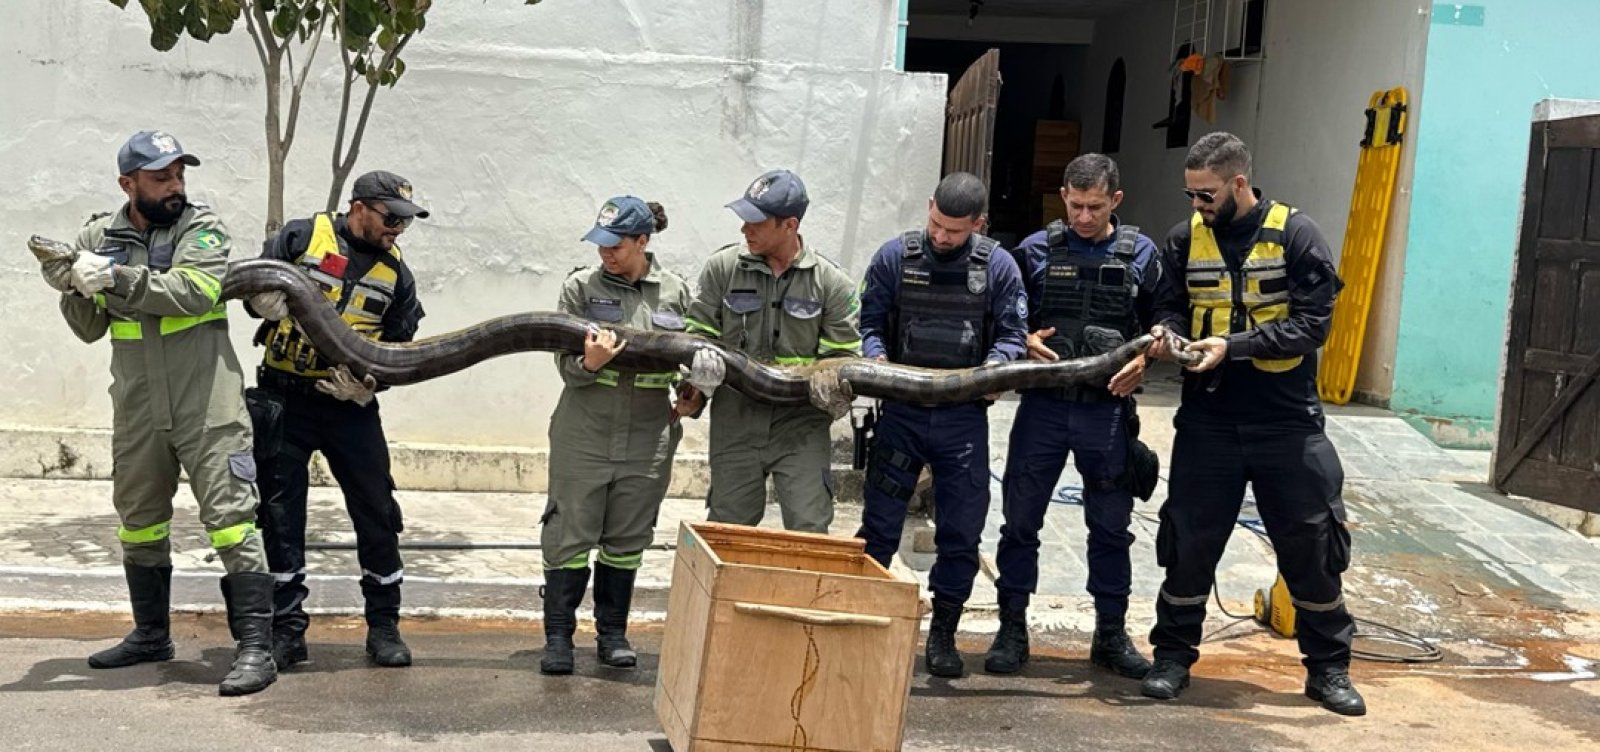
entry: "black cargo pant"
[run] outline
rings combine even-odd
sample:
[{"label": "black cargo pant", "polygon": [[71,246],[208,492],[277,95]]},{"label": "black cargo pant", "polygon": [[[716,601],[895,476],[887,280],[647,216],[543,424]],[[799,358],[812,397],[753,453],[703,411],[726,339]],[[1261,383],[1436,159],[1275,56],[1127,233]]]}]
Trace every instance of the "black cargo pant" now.
[{"label": "black cargo pant", "polygon": [[310,620],[303,605],[309,591],[306,584],[305,549],[309,458],[320,450],[342,491],[355,533],[367,624],[394,623],[398,619],[403,568],[398,546],[398,534],[403,528],[401,512],[393,494],[389,454],[376,399],[364,407],[315,392],[312,380],[263,371],[258,385],[284,397],[281,440],[277,454],[265,461],[258,478],[262,498],[257,523],[264,534],[269,567],[276,580],[274,596],[274,629],[303,634]]},{"label": "black cargo pant", "polygon": [[1169,498],[1162,509],[1156,556],[1167,572],[1156,605],[1157,622],[1150,635],[1156,660],[1169,659],[1186,666],[1198,660],[1206,602],[1213,586],[1215,570],[1236,524],[1247,482],[1253,490],[1260,515],[1297,611],[1297,635],[1305,666],[1312,672],[1349,664],[1353,621],[1343,605],[1341,575],[1350,562],[1350,542],[1341,495],[1343,472],[1337,453],[1325,434],[1321,414],[1275,423],[1224,424],[1189,418],[1180,412],[1172,455]]}]

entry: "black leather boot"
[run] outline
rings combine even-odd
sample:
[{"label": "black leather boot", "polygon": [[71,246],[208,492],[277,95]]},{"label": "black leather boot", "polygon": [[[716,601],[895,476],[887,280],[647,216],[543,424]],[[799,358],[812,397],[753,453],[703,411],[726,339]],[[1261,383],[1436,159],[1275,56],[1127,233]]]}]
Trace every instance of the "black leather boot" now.
[{"label": "black leather boot", "polygon": [[278,627],[274,627],[272,639],[272,652],[275,664],[280,671],[286,670],[294,665],[308,660],[308,648],[303,634],[295,630]]},{"label": "black leather boot", "polygon": [[222,580],[222,589],[226,605],[230,630],[237,643],[235,658],[231,669],[219,686],[219,694],[226,696],[246,695],[261,691],[272,684],[278,676],[272,653],[273,575],[263,572],[245,572],[227,575]]},{"label": "black leather boot", "polygon": [[1093,664],[1112,671],[1123,677],[1138,679],[1143,679],[1151,668],[1151,664],[1140,654],[1127,633],[1122,619],[1097,619],[1097,626],[1092,639],[1090,655],[1090,659]]},{"label": "black leather boot", "polygon": [[626,638],[626,632],[637,570],[615,568],[602,563],[597,563],[594,570],[594,599],[595,621],[597,632],[597,650],[600,662],[604,665],[617,668],[634,668],[637,663],[637,655]]},{"label": "black leather boot", "polygon": [[545,571],[545,584],[541,589],[544,605],[544,626],[546,642],[543,656],[540,663],[540,673],[552,675],[564,675],[573,673],[575,663],[573,638],[576,628],[576,611],[587,587],[590,573],[588,568],[580,569],[557,569]]},{"label": "black leather boot", "polygon": [[170,583],[173,567],[146,567],[124,564],[135,628],[117,645],[93,654],[88,659],[89,666],[100,669],[124,667],[146,662],[168,661],[174,657],[174,646],[170,638]]},{"label": "black leather boot", "polygon": [[1190,683],[1190,673],[1187,667],[1175,661],[1163,659],[1157,659],[1142,680],[1141,692],[1144,696],[1164,700],[1175,699]]},{"label": "black leather boot", "polygon": [[963,610],[963,605],[935,598],[933,605],[933,612],[926,645],[925,659],[926,669],[930,675],[948,678],[960,678],[964,672],[964,661],[955,644],[955,636]]},{"label": "black leather boot", "polygon": [[1025,609],[1002,609],[1000,613],[1000,627],[985,658],[984,670],[993,674],[1015,674],[1029,659],[1029,644]]},{"label": "black leather boot", "polygon": [[366,639],[365,649],[370,660],[377,665],[387,667],[406,667],[412,664],[412,654],[400,635],[397,622],[385,622],[376,624],[369,624]]},{"label": "black leather boot", "polygon": [[1309,675],[1305,687],[1306,696],[1321,703],[1323,707],[1333,712],[1347,716],[1362,716],[1366,714],[1366,706],[1363,698],[1351,682],[1347,668],[1341,666],[1328,668]]}]

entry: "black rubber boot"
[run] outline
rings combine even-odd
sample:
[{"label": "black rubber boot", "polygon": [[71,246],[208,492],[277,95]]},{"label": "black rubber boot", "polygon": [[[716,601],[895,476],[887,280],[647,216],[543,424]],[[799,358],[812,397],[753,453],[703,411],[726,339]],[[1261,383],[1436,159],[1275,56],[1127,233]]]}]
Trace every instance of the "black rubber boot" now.
[{"label": "black rubber boot", "polygon": [[1175,661],[1162,659],[1156,661],[1144,677],[1141,686],[1141,694],[1147,697],[1166,700],[1175,699],[1190,683],[1190,669]]},{"label": "black rubber boot", "polygon": [[600,663],[606,666],[617,668],[634,668],[637,664],[637,655],[626,638],[626,632],[637,570],[615,568],[602,563],[597,563],[594,572],[594,608],[597,633],[597,650]]},{"label": "black rubber boot", "polygon": [[235,658],[231,669],[219,686],[219,694],[226,696],[246,695],[261,691],[272,684],[278,676],[272,653],[273,588],[275,580],[271,574],[263,572],[245,572],[226,575],[221,583],[227,611],[230,630],[237,643]]},{"label": "black rubber boot", "polygon": [[296,630],[276,627],[273,631],[272,642],[272,652],[275,664],[280,671],[286,670],[294,665],[308,660],[308,648],[303,634]]},{"label": "black rubber boot", "polygon": [[926,671],[931,675],[948,678],[958,678],[964,675],[964,661],[955,644],[955,636],[963,610],[963,605],[935,598],[933,605],[933,612],[926,645],[925,660]]},{"label": "black rubber boot", "polygon": [[558,569],[545,571],[545,584],[541,589],[544,605],[544,626],[546,642],[543,656],[540,663],[540,673],[552,675],[564,675],[573,673],[575,663],[573,638],[576,628],[576,612],[588,584],[590,569]]},{"label": "black rubber boot", "polygon": [[170,584],[172,567],[146,567],[124,564],[135,627],[119,644],[91,655],[88,659],[89,666],[99,669],[124,667],[146,662],[168,661],[174,657],[174,646],[170,638]]},{"label": "black rubber boot", "polygon": [[1099,619],[1091,643],[1090,659],[1093,664],[1112,671],[1124,677],[1142,680],[1151,670],[1151,664],[1138,651],[1126,631],[1124,621],[1117,619]]},{"label": "black rubber boot", "polygon": [[1366,714],[1366,706],[1363,698],[1351,682],[1347,668],[1341,666],[1325,669],[1309,675],[1305,687],[1306,696],[1321,703],[1324,708],[1341,715],[1350,716],[1362,716]]},{"label": "black rubber boot", "polygon": [[984,670],[992,674],[1013,674],[1020,670],[1029,660],[1029,644],[1025,609],[1002,609],[1000,613],[1000,627],[985,658]]}]

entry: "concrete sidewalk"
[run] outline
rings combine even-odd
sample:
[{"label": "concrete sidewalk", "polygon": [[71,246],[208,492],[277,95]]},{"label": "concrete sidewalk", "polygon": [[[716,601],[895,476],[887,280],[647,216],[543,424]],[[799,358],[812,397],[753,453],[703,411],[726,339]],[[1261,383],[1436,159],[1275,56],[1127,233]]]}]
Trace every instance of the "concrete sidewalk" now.
[{"label": "concrete sidewalk", "polygon": [[[1478,482],[1487,475],[1488,453],[1441,450],[1400,420],[1377,409],[1355,407],[1330,410],[1329,434],[1344,460],[1356,560],[1346,580],[1348,600],[1357,614],[1432,636],[1489,638],[1530,634],[1563,635],[1565,619],[1600,612],[1600,546],[1522,509]],[[401,492],[407,527],[406,549],[406,613],[529,619],[538,618],[540,573],[537,520],[546,502],[542,493]],[[126,610],[109,482],[11,479],[0,483],[0,608],[110,610]],[[1092,629],[1092,604],[1083,590],[1086,529],[1073,497],[1079,481],[1069,465],[1042,537],[1040,592],[1030,618],[1040,630],[1082,634]],[[360,609],[352,534],[336,488],[316,487],[311,493],[309,538],[317,548],[307,557],[313,581],[312,609],[352,614]],[[181,609],[220,609],[214,577],[221,572],[194,514],[194,502],[186,489],[179,493],[172,535],[179,578],[175,598]],[[1005,400],[991,410],[992,506],[982,547],[983,567],[963,629],[980,632],[994,629],[994,549],[1001,521],[999,482],[1016,402]],[[662,617],[678,523],[704,519],[703,501],[673,497],[662,506],[655,542],[645,555],[637,607],[641,621]],[[1242,530],[1232,540],[1218,572],[1219,597],[1232,613],[1246,611],[1256,589],[1270,586],[1276,573],[1267,543]],[[1132,624],[1148,623],[1161,573],[1154,560],[1155,515],[1167,493],[1162,487],[1153,501],[1136,507]],[[1174,389],[1170,379],[1155,379],[1141,403],[1146,440],[1165,459],[1170,447]],[[933,556],[913,550],[914,528],[930,526],[927,518],[910,518],[900,559],[924,581]],[[837,508],[833,531],[848,536],[859,526],[860,506],[843,502]],[[777,527],[780,517],[774,505],[763,524]]]}]

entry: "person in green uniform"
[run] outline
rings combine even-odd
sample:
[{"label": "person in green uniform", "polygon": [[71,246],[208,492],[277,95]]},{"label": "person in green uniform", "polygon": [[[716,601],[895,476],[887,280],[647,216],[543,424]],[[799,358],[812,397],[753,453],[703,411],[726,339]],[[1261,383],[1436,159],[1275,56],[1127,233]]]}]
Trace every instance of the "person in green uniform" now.
[{"label": "person in green uniform", "polygon": [[122,642],[87,659],[92,668],[114,668],[173,658],[169,616],[172,568],[169,534],[180,470],[187,471],[203,525],[227,572],[221,582],[230,630],[237,643],[235,659],[218,692],[226,697],[265,690],[277,677],[270,644],[272,579],[254,522],[258,503],[250,421],[245,405],[242,371],[229,339],[225,305],[220,296],[232,240],[222,221],[205,206],[190,203],[185,192],[185,169],[200,164],[169,133],[141,130],[118,152],[119,184],[129,199],[119,211],[93,216],[76,239],[78,254],[68,274],[45,274],[47,283],[61,293],[59,307],[72,332],[83,341],[112,340],[113,498],[135,626]]},{"label": "person in green uniform", "polygon": [[[739,199],[727,205],[742,219],[744,242],[722,247],[705,263],[687,321],[688,330],[742,351],[758,361],[780,365],[804,365],[822,358],[860,355],[861,339],[857,326],[859,303],[856,284],[839,266],[805,243],[798,229],[810,202],[801,179],[789,170],[773,170],[757,178]],[[833,481],[830,468],[830,423],[838,416],[809,405],[775,406],[759,403],[727,387],[715,391],[711,400],[709,520],[756,526],[765,514],[768,476],[772,477],[785,529],[826,533],[833,517]]]},{"label": "person in green uniform", "polygon": [[[646,546],[652,541],[657,514],[669,484],[673,456],[682,434],[679,418],[699,412],[699,398],[671,401],[678,372],[638,372],[609,366],[626,345],[609,326],[682,332],[691,295],[683,277],[662,268],[648,248],[653,235],[668,226],[664,208],[629,195],[608,199],[584,240],[599,246],[600,265],[575,270],[563,283],[557,310],[594,321],[582,354],[557,354],[557,365],[564,387],[550,422],[548,505],[542,517],[544,627],[546,643],[540,666],[542,674],[572,674],[577,609],[590,580],[590,553],[597,550],[593,564],[594,604],[598,657],[603,666],[633,668],[638,660],[625,635],[636,574]],[[696,369],[714,368],[721,359],[701,358]]]}]

